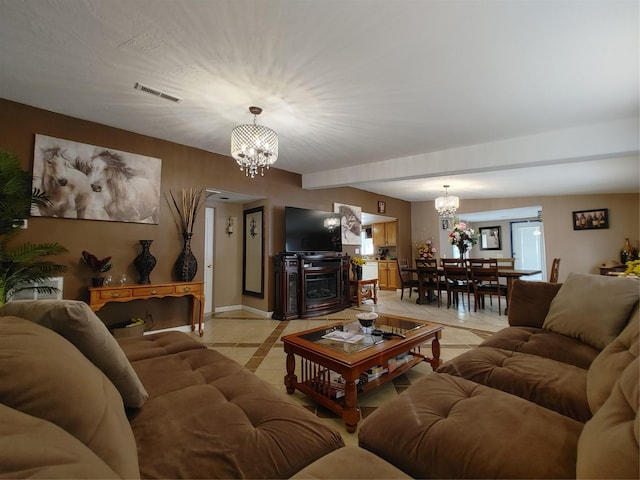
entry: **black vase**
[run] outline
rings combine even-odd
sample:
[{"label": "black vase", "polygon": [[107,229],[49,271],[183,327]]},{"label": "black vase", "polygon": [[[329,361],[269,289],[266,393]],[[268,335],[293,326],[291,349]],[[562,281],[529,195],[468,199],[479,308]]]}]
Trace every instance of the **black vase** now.
[{"label": "black vase", "polygon": [[156,265],[156,259],[150,252],[149,248],[153,240],[139,240],[142,247],[142,252],[135,259],[133,263],[140,276],[138,284],[151,284],[149,276]]},{"label": "black vase", "polygon": [[184,242],[183,249],[176,261],[174,268],[174,273],[178,281],[192,281],[197,271],[197,261],[191,250],[191,241],[192,233],[183,233]]},{"label": "black vase", "polygon": [[353,269],[355,279],[358,280],[362,280],[363,272],[362,266],[357,265],[353,265]]}]

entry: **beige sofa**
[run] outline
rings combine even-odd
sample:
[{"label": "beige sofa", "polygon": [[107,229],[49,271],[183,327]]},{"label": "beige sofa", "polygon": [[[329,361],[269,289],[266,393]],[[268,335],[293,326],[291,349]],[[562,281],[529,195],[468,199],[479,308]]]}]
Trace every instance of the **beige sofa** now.
[{"label": "beige sofa", "polygon": [[[345,446],[341,435],[323,424],[312,414],[237,363],[184,334],[177,332],[158,333],[116,342],[102,323],[82,301],[16,301],[3,306],[0,311],[0,476],[8,478],[29,477],[66,478],[285,478],[292,476],[317,460]],[[364,456],[376,458],[368,452],[360,452]]]},{"label": "beige sofa", "polygon": [[639,326],[638,301],[640,283],[637,279],[605,277],[592,275],[570,275],[563,285],[515,281],[509,308],[509,327],[495,334],[478,347],[448,362],[365,419],[358,432],[359,444],[415,478],[639,478]]}]

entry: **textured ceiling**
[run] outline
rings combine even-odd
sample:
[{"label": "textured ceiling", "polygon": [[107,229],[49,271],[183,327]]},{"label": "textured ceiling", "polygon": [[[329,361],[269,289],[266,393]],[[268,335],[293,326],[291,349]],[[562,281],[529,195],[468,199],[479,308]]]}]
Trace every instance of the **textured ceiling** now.
[{"label": "textured ceiling", "polygon": [[[639,10],[637,0],[548,1],[452,0],[262,0],[92,0],[0,0],[0,97],[76,117],[228,155],[232,127],[253,121],[247,106],[257,105],[265,109],[258,121],[279,133],[280,155],[275,167],[302,174],[305,188],[345,185],[412,201],[429,200],[441,194],[446,182],[460,198],[475,198],[639,191],[638,130],[639,102]],[[136,81],[182,99],[178,104],[133,89]]]}]

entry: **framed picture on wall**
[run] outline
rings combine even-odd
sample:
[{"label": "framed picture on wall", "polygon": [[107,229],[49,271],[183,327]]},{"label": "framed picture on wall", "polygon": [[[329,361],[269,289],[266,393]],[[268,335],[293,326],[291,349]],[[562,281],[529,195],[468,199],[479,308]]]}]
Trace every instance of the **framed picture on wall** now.
[{"label": "framed picture on wall", "polygon": [[479,227],[479,233],[480,237],[479,240],[480,246],[480,250],[501,250],[501,226],[491,226],[489,227]]},{"label": "framed picture on wall", "polygon": [[597,210],[574,211],[572,215],[573,219],[573,229],[576,230],[603,229],[609,229],[608,209],[599,209]]}]

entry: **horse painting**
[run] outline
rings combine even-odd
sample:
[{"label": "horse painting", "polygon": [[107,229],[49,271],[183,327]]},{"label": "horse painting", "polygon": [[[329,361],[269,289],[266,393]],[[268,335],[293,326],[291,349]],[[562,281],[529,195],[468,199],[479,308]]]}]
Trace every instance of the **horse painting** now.
[{"label": "horse painting", "polygon": [[150,223],[158,224],[159,216],[159,193],[156,187],[149,179],[138,175],[136,171],[127,164],[120,154],[107,150],[102,150],[91,157],[88,176],[91,189],[95,192],[105,194],[104,207],[111,220],[127,222]]},{"label": "horse painting", "polygon": [[49,198],[50,204],[44,207],[39,207],[40,215],[70,218],[86,218],[88,208],[91,201],[91,189],[88,177],[80,171],[74,168],[65,151],[59,147],[50,147],[42,150],[43,165],[41,179],[40,188]]}]

